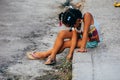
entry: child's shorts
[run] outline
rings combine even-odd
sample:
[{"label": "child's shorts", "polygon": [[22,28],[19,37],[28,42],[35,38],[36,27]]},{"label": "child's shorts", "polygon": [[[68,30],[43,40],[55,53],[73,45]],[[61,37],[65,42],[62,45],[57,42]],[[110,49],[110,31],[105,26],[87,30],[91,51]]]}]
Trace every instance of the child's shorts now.
[{"label": "child's shorts", "polygon": [[98,41],[89,41],[91,42],[87,42],[86,47],[89,48],[94,48],[98,46]]}]

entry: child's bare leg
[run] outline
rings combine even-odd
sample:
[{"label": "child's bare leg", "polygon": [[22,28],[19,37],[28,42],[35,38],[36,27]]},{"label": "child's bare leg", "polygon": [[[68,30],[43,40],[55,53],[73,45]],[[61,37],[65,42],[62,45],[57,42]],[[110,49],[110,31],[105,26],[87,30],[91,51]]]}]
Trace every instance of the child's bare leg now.
[{"label": "child's bare leg", "polygon": [[[59,52],[60,53],[61,52],[66,48],[70,48],[71,44],[71,40],[67,40],[69,41],[64,41],[63,45]],[[53,60],[52,56],[51,58],[52,52],[49,59],[48,57],[48,60],[44,63],[47,64],[52,64],[50,63],[51,61],[52,60]],[[72,61],[71,60],[73,56],[70,54],[68,54],[66,58],[68,61]],[[78,40],[76,47],[80,47],[81,45],[81,40]],[[54,50],[54,49],[53,48],[53,50]],[[56,54],[57,54],[57,53],[56,52]],[[55,59],[54,58],[54,60],[55,60]]]},{"label": "child's bare leg", "polygon": [[[42,52],[34,52],[34,56],[38,57],[36,58],[41,58],[42,59],[46,58],[52,54],[53,49],[50,49],[50,50]],[[61,53],[65,48],[69,48],[69,45],[70,41],[68,40],[69,41],[64,41],[62,48],[59,50],[57,54]]]},{"label": "child's bare leg", "polygon": [[36,52],[34,53],[36,57],[37,56],[39,58],[46,58],[51,54],[52,50],[51,48],[50,50],[43,52]]},{"label": "child's bare leg", "polygon": [[58,35],[55,42],[54,46],[52,50],[52,52],[48,59],[45,63],[46,64],[52,64],[52,61],[53,63],[56,59],[56,54],[60,52],[59,51],[63,48],[62,47],[64,44],[64,39],[70,39],[72,35],[72,34],[73,33],[68,30],[62,30]]},{"label": "child's bare leg", "polygon": [[52,59],[54,59],[55,61],[56,55],[60,50],[61,50],[64,43],[64,39],[69,38],[67,39],[71,38],[72,34],[73,33],[69,32],[69,30],[62,30],[58,35],[53,48],[52,50],[52,54],[50,55]]},{"label": "child's bare leg", "polygon": [[[71,54],[69,53],[66,58],[68,61],[71,61],[73,57],[73,53]],[[81,39],[78,39],[76,46],[76,48],[79,48],[81,45]],[[68,47],[69,45],[69,49],[71,45],[71,42],[70,40]]]},{"label": "child's bare leg", "polygon": [[[52,51],[55,49],[50,49],[50,50],[43,52],[35,52],[35,56],[37,56],[37,58],[42,58],[42,59],[46,58],[52,54]],[[68,41],[64,41],[62,46],[61,49],[55,54],[58,54],[64,51],[65,48],[70,48],[71,44],[71,40],[66,40]],[[68,60],[72,59],[72,55],[70,54],[68,54],[66,58],[68,59],[66,60]],[[76,46],[76,47],[80,47],[81,43],[81,40],[78,40],[78,42]]]},{"label": "child's bare leg", "polygon": [[[46,65],[54,64],[56,62],[56,54],[61,53],[64,49],[70,47],[70,41],[66,41],[63,44],[62,48],[57,53],[53,55],[53,53],[51,53],[51,55],[48,57],[47,61],[45,62]],[[52,49],[52,52],[54,51],[54,49]],[[52,57],[55,55],[55,58]],[[53,56],[51,56],[52,54]]]},{"label": "child's bare leg", "polygon": [[[69,41],[65,41],[62,47],[60,52],[61,52],[66,48],[70,48],[71,44],[71,40],[67,40]],[[68,54],[66,58],[69,62],[72,58],[74,56],[72,54]],[[79,48],[81,45],[81,39],[78,39],[77,43],[76,48]]]}]

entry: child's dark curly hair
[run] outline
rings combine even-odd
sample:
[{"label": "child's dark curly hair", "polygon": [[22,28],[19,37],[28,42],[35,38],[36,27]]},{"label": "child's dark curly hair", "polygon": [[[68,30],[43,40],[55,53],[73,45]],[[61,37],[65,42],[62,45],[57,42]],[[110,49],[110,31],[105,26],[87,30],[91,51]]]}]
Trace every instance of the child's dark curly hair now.
[{"label": "child's dark curly hair", "polygon": [[59,14],[59,20],[62,21],[63,24],[67,25],[72,28],[73,26],[74,28],[74,25],[77,19],[82,19],[82,14],[80,10],[76,9],[68,8],[70,9],[66,10],[63,14],[63,12]]}]

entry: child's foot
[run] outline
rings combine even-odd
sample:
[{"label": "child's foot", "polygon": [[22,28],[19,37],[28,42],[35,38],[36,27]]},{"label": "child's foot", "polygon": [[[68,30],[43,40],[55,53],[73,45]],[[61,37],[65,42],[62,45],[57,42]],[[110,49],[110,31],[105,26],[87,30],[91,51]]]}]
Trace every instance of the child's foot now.
[{"label": "child's foot", "polygon": [[87,49],[81,48],[83,49],[78,49],[77,52],[81,52],[82,53],[87,52]]},{"label": "child's foot", "polygon": [[28,59],[33,60],[44,59],[48,56],[43,53],[37,52],[27,52],[26,54],[28,58]]},{"label": "child's foot", "polygon": [[70,62],[72,61],[73,56],[70,54],[68,54],[66,58],[67,61]]},{"label": "child's foot", "polygon": [[50,55],[47,60],[44,64],[48,65],[52,65],[56,63],[56,60],[51,58]]}]

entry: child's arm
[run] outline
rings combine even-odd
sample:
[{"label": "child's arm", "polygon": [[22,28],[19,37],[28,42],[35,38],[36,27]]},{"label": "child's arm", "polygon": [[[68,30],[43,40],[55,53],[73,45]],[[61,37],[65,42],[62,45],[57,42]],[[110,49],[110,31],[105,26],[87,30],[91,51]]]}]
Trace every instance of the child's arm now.
[{"label": "child's arm", "polygon": [[91,24],[91,17],[92,17],[90,13],[86,13],[84,16],[84,25],[83,32],[82,43],[80,49],[79,48],[78,52],[86,52],[87,50],[86,49],[86,45],[88,38],[88,34],[89,28]]},{"label": "child's arm", "polygon": [[73,27],[72,34],[71,44],[70,48],[69,53],[67,57],[68,60],[71,60],[73,55],[73,53],[77,43],[77,32]]}]

